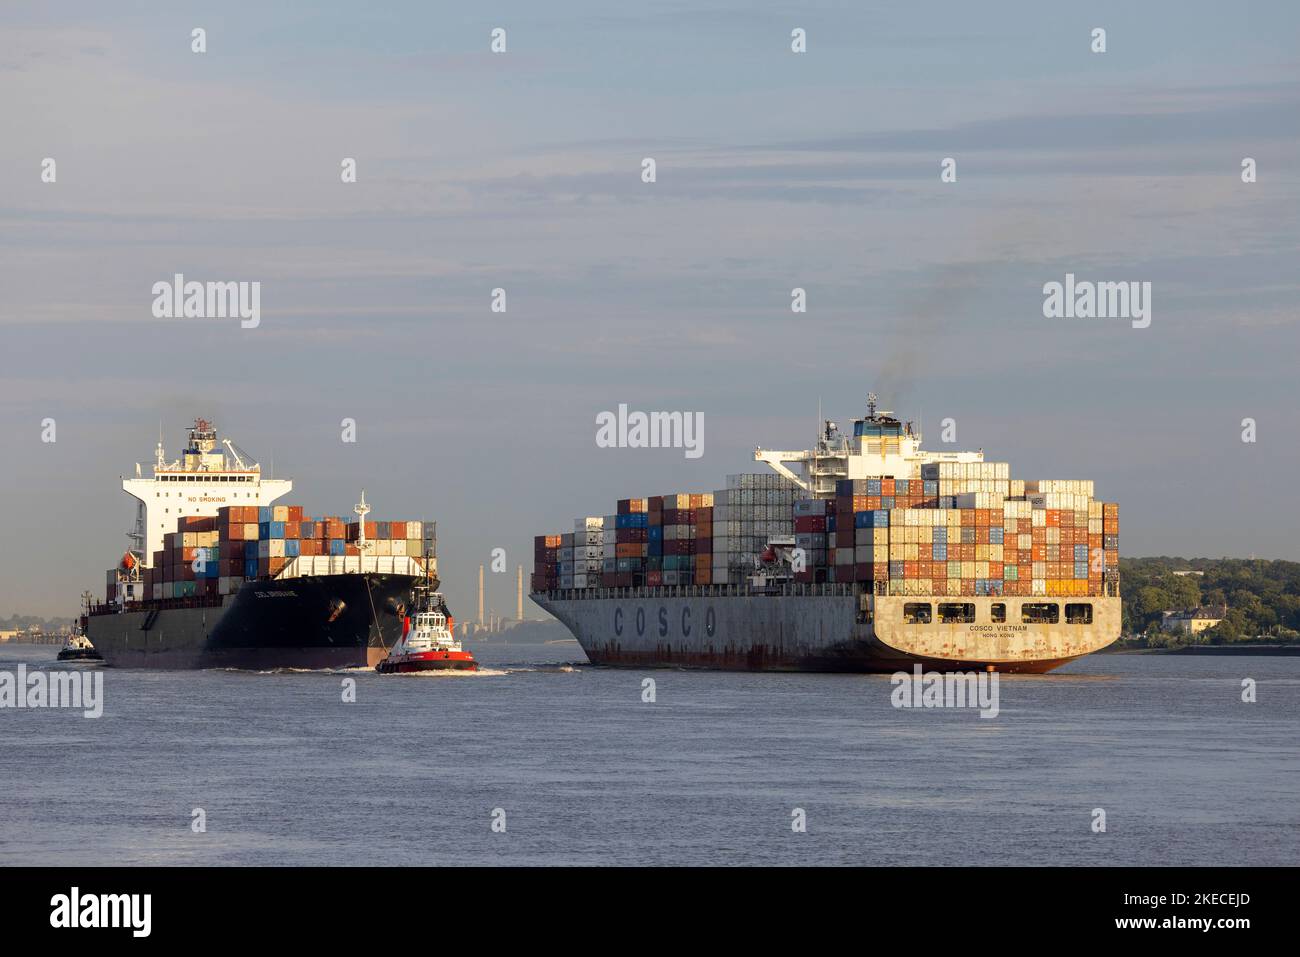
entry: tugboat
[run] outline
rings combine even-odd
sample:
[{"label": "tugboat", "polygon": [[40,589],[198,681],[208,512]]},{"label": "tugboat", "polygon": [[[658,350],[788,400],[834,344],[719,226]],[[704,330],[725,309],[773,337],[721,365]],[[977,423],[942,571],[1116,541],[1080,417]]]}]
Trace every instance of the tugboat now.
[{"label": "tugboat", "polygon": [[103,658],[95,649],[90,641],[81,633],[75,631],[70,633],[65,643],[57,656],[57,661],[81,661],[102,662]]},{"label": "tugboat", "polygon": [[414,612],[404,619],[402,636],[389,652],[388,656],[374,667],[379,674],[443,670],[475,671],[479,668],[472,654],[464,650],[454,636],[454,619],[449,613],[443,596],[433,588],[433,582],[427,578],[415,586],[413,597]]}]

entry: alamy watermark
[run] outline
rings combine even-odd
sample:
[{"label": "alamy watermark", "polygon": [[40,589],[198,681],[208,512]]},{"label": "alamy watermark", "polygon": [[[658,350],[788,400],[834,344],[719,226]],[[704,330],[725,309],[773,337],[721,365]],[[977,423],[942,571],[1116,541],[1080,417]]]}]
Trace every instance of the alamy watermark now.
[{"label": "alamy watermark", "polygon": [[1093,282],[1085,280],[1076,281],[1074,273],[1067,273],[1064,282],[1050,281],[1042,287],[1044,297],[1043,314],[1045,318],[1113,318],[1130,319],[1133,328],[1147,328],[1151,322],[1152,294],[1150,281]]},{"label": "alamy watermark", "polygon": [[150,937],[152,894],[103,894],[83,893],[74,885],[68,894],[55,894],[50,901],[51,911],[50,926],[57,929],[98,928],[111,928],[130,929],[135,938]]},{"label": "alamy watermark", "polygon": [[997,672],[975,672],[923,673],[921,664],[915,664],[911,674],[902,670],[891,675],[891,685],[895,686],[891,694],[891,703],[897,709],[926,708],[979,708],[981,718],[996,718],[1000,710],[999,681]]},{"label": "alamy watermark", "polygon": [[683,448],[687,459],[700,458],[703,454],[703,412],[658,411],[654,412],[629,411],[627,404],[619,404],[617,413],[605,410],[596,415],[596,445],[601,448]]},{"label": "alamy watermark", "polygon": [[260,323],[260,281],[228,281],[212,282],[186,281],[182,273],[176,273],[171,282],[161,281],[154,283],[151,290],[154,297],[151,314],[156,318],[241,318],[241,328],[257,328]]},{"label": "alamy watermark", "polygon": [[84,718],[99,718],[103,712],[103,673],[99,671],[86,672],[69,670],[49,670],[34,669],[29,672],[25,664],[19,664],[16,672],[0,671],[0,709],[51,708],[63,708],[82,709]]}]

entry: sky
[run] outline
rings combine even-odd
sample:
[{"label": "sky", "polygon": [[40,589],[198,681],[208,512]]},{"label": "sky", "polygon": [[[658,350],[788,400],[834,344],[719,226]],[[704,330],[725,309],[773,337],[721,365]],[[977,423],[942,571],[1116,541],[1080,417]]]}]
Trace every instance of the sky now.
[{"label": "sky", "polygon": [[[872,391],[939,449],[979,448],[1023,478],[1093,478],[1099,498],[1121,503],[1121,554],[1300,558],[1297,348],[1300,344],[1300,7],[1292,3],[608,3],[15,3],[0,6],[0,431],[4,444],[0,614],[74,615],[82,589],[99,592],[135,514],[118,478],[151,461],[160,423],[171,456],[198,415],[296,486],[288,500],[315,514],[349,513],[363,486],[377,518],[437,520],[443,588],[459,618],[473,614],[478,566],[504,547],[509,571],[488,577],[488,606],[513,614],[515,566],[531,567],[532,535],[572,529],[574,516],[612,513],[616,498],[722,488],[729,473],[759,470],[753,448],[807,448],[819,411],[847,425]],[[261,320],[154,318],[152,286],[178,272],[193,280],[261,282]],[[702,415],[705,452],[598,447],[595,416],[619,406]],[[1151,282],[1151,323],[1044,317],[1044,283],[1081,280]],[[341,182],[343,158],[356,159],[357,182]],[[807,312],[791,312],[793,288],[806,289]],[[506,30],[506,53],[490,51],[493,29]],[[957,425],[955,445],[938,441],[946,418]],[[342,419],[355,419],[357,442],[342,442]],[[944,157],[956,160],[956,182],[940,180]],[[206,53],[191,51],[193,29],[206,30]],[[806,53],[791,52],[793,29],[806,31]],[[43,159],[56,160],[56,182],[42,182]],[[1245,157],[1256,160],[1256,182],[1241,181]],[[1106,52],[1092,51],[1094,28],[1106,30]],[[655,182],[642,182],[644,158],[656,160]],[[506,290],[506,312],[490,309],[496,288]]]}]

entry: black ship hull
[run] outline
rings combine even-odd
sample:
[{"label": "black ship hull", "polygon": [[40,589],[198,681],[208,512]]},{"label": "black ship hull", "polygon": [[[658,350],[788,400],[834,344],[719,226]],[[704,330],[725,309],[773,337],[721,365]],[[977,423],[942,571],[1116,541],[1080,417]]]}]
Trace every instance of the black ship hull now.
[{"label": "black ship hull", "polygon": [[122,613],[94,615],[87,620],[87,635],[108,666],[159,669],[225,668],[263,670],[282,668],[319,669],[374,666],[401,636],[415,576],[366,573],[251,581],[219,603],[147,602]]}]

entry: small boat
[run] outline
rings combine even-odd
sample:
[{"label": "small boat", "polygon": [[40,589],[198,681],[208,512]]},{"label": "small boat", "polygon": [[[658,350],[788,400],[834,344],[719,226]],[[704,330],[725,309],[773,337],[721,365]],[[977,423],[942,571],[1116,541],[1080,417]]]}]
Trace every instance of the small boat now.
[{"label": "small boat", "polygon": [[414,614],[405,617],[402,636],[389,652],[388,656],[376,665],[376,671],[381,674],[445,670],[476,671],[478,665],[472,654],[464,650],[454,636],[454,619],[448,612],[443,596],[425,584],[416,585]]},{"label": "small boat", "polygon": [[102,657],[95,649],[90,641],[84,634],[74,631],[68,637],[57,656],[57,661],[86,661],[97,662],[104,661]]}]

